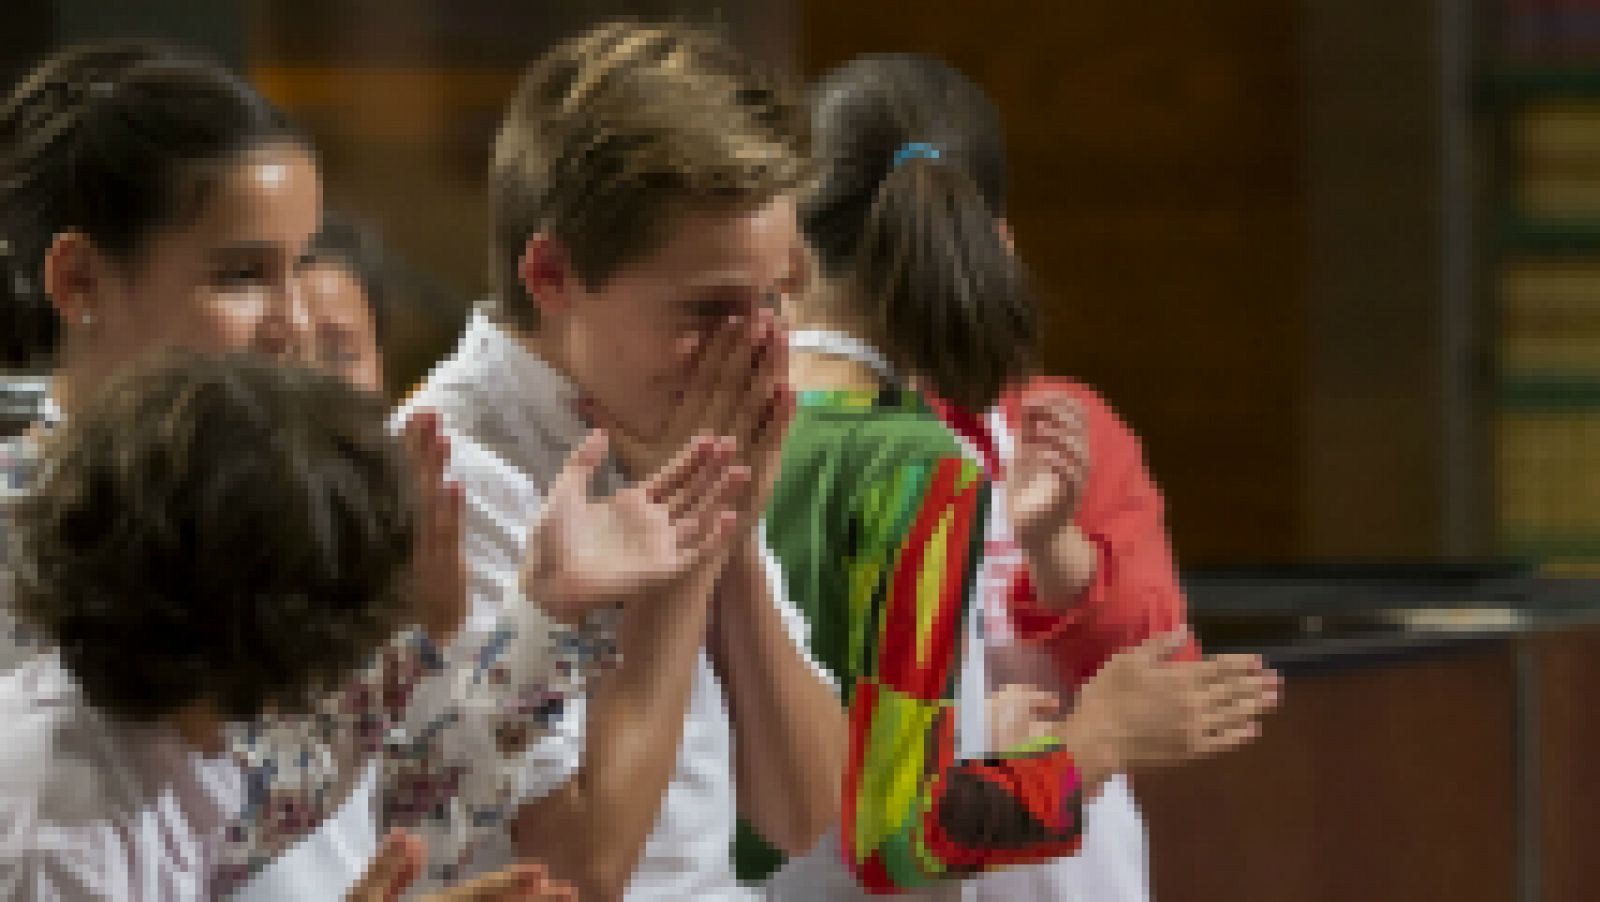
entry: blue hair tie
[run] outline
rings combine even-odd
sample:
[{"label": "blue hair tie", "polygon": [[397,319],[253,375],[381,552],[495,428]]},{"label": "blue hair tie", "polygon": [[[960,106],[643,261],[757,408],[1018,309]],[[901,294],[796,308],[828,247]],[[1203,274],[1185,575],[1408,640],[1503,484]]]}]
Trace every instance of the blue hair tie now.
[{"label": "blue hair tie", "polygon": [[939,147],[933,144],[924,142],[908,142],[900,147],[892,157],[892,168],[912,159],[925,159],[936,160],[942,157],[942,153]]}]

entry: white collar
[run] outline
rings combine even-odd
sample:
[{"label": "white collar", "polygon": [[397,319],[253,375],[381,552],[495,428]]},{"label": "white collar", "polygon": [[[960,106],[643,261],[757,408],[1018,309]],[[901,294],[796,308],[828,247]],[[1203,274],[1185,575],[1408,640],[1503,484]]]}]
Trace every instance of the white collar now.
[{"label": "white collar", "polygon": [[896,370],[885,355],[870,343],[842,331],[823,329],[799,329],[788,332],[788,342],[791,350],[808,351],[847,359],[871,368],[881,379],[892,385],[902,384]]},{"label": "white collar", "polygon": [[527,347],[513,334],[480,309],[474,311],[468,323],[456,354],[473,380],[472,390],[521,437],[538,436],[563,443],[577,444],[592,427],[578,414],[578,403],[582,396],[577,386],[563,373]]},{"label": "white collar", "polygon": [[[555,477],[578,444],[594,427],[579,414],[580,389],[564,374],[525,345],[512,331],[494,321],[485,311],[474,311],[452,355],[429,376],[423,387],[404,404],[397,418],[402,422],[413,410],[430,409],[440,414],[446,429],[487,449],[542,487]],[[613,465],[602,468],[602,485],[618,484],[620,477]]]}]

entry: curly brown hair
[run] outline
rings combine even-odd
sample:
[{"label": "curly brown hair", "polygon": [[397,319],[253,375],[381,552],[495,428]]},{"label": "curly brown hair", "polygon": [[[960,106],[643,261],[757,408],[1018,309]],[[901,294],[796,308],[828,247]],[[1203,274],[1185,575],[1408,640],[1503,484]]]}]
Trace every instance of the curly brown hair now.
[{"label": "curly brown hair", "polygon": [[134,366],[115,378],[48,441],[36,488],[17,510],[17,612],[50,635],[90,703],[119,719],[151,722],[204,699],[232,722],[254,721],[269,709],[302,710],[318,695],[340,684],[396,631],[406,615],[402,577],[413,551],[415,491],[401,447],[386,430],[382,403],[325,374],[241,355],[210,356],[182,352]]}]

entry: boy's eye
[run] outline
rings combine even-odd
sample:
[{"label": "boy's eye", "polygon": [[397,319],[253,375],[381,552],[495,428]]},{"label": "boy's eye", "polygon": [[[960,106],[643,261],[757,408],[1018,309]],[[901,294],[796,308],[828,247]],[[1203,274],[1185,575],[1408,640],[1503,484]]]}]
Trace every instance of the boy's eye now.
[{"label": "boy's eye", "polygon": [[697,319],[724,319],[735,314],[738,306],[730,302],[717,300],[707,300],[692,303],[689,307],[690,315]]},{"label": "boy's eye", "polygon": [[213,278],[216,284],[227,287],[237,286],[254,285],[265,283],[268,279],[266,268],[258,265],[225,266],[214,273]]}]

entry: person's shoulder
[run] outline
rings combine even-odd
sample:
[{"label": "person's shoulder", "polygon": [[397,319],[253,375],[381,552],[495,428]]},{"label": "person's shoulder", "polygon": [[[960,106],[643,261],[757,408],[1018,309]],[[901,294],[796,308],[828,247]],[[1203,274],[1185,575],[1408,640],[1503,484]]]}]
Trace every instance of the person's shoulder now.
[{"label": "person's shoulder", "polygon": [[855,436],[859,471],[864,480],[880,489],[889,488],[897,491],[908,485],[922,485],[926,491],[944,483],[957,492],[987,481],[982,463],[966,450],[957,436],[932,413],[913,418],[909,417],[879,430],[865,430]]},{"label": "person's shoulder", "polygon": [[[131,848],[133,833],[110,818],[60,818],[35,809],[24,811],[0,808],[0,895],[7,899],[122,899],[141,876],[136,849]],[[154,811],[142,813],[153,820],[161,815]]]},{"label": "person's shoulder", "polygon": [[852,416],[834,416],[829,423],[830,429],[821,430],[821,439],[831,445],[834,452],[847,458],[856,467],[884,468],[919,467],[944,459],[967,459],[957,436],[936,414],[922,406],[908,404],[900,407],[877,408]]},{"label": "person's shoulder", "polygon": [[107,758],[100,721],[86,706],[78,689],[52,652],[37,656],[0,675],[0,717],[7,725],[7,737],[0,756],[0,828],[14,834],[26,824],[31,836],[40,832],[91,829],[116,815],[112,789],[114,763]]},{"label": "person's shoulder", "polygon": [[497,450],[470,433],[453,431],[446,425],[445,434],[449,442],[448,478],[460,487],[465,504],[464,523],[467,535],[483,538],[493,535],[504,541],[515,541],[522,535],[532,514],[543,502],[544,488],[532,475],[515,465]]},{"label": "person's shoulder", "polygon": [[484,361],[494,356],[492,350],[503,340],[497,328],[481,307],[472,312],[448,353],[433,364],[424,377],[405,394],[393,413],[392,425],[399,427],[421,411],[435,411],[448,426],[484,403],[482,398],[491,387],[485,384]]},{"label": "person's shoulder", "polygon": [[964,485],[982,478],[982,467],[966,454],[954,433],[930,411],[911,405],[871,406],[852,409],[834,406],[812,409],[803,407],[785,443],[780,495],[805,503],[822,498],[857,498],[880,491],[884,485],[905,485],[907,480],[925,479],[942,467],[953,470],[958,482]]},{"label": "person's shoulder", "polygon": [[[8,726],[7,736],[50,738],[58,726],[76,710],[80,696],[75,684],[62,666],[59,657],[53,653],[41,655],[0,674],[0,716]],[[18,756],[9,746],[2,751],[11,759]]]}]

